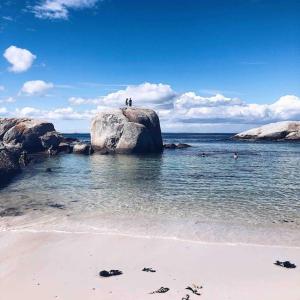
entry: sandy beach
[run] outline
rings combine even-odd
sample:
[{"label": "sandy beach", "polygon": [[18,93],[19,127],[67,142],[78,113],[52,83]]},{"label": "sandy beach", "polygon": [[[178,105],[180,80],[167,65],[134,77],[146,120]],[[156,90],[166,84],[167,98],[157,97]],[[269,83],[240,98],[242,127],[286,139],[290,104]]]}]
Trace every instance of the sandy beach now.
[{"label": "sandy beach", "polygon": [[[251,299],[274,300],[279,299],[300,300],[300,269],[287,269],[273,265],[276,260],[289,260],[299,265],[300,259],[300,248],[251,245],[208,244],[197,242],[156,238],[148,238],[87,233],[11,231],[0,232],[0,283],[1,299],[5,300],[26,299],[63,299],[67,300],[86,299],[181,299],[188,294],[191,299],[223,299],[244,300]],[[98,274],[100,270],[118,269],[123,271],[123,275],[107,278],[101,278]],[[185,289],[193,284],[203,286],[200,297]],[[161,287],[167,287],[171,290],[164,294],[149,294]],[[143,267],[151,267],[157,271],[153,273],[142,272]]]}]

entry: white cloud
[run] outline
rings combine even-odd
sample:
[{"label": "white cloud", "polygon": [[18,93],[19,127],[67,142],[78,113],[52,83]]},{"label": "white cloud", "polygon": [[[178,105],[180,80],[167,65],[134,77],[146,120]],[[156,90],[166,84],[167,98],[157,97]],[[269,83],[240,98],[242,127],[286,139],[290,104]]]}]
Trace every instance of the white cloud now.
[{"label": "white cloud", "polygon": [[91,118],[96,112],[95,110],[91,110],[81,111],[80,112],[76,111],[71,107],[57,108],[50,110],[45,110],[37,108],[31,107],[25,107],[21,108],[17,108],[14,114],[18,116],[19,117],[29,117],[42,119],[53,120],[87,120]]},{"label": "white cloud", "polygon": [[275,119],[277,118],[279,119],[286,120],[295,118],[296,119],[300,119],[300,98],[296,96],[292,95],[288,95],[278,98],[280,99],[273,104],[269,106],[269,108],[272,114]]},{"label": "white cloud", "polygon": [[217,94],[213,96],[209,97],[204,97],[196,95],[194,92],[188,92],[181,95],[181,96],[177,98],[174,104],[175,108],[180,109],[186,109],[196,107],[208,107],[234,105],[242,105],[244,104],[241,100],[237,98],[233,98],[225,97],[225,96],[221,94]]},{"label": "white cloud", "polygon": [[13,97],[6,97],[8,98],[0,99],[0,103],[11,103],[15,102],[15,98]]},{"label": "white cloud", "polygon": [[20,94],[28,95],[29,96],[40,95],[44,95],[46,91],[54,87],[53,83],[50,82],[48,83],[42,80],[36,80],[32,81],[28,81],[24,83],[22,88],[21,89]]},{"label": "white cloud", "polygon": [[96,105],[102,103],[103,99],[103,97],[95,98],[90,98],[74,97],[70,97],[68,100],[68,102],[72,105],[77,105],[88,104],[92,104]]},{"label": "white cloud", "polygon": [[9,68],[9,72],[19,73],[27,71],[31,66],[33,62],[36,58],[36,56],[29,51],[30,50],[19,48],[13,45],[8,48],[5,51],[3,55],[6,59],[11,65]]},{"label": "white cloud", "polygon": [[69,10],[73,9],[77,9],[90,8],[94,7],[98,1],[99,0],[40,0],[38,4],[33,7],[33,11],[34,15],[38,18],[47,19],[68,19],[69,15]]},{"label": "white cloud", "polygon": [[133,104],[145,107],[160,108],[168,107],[173,105],[173,101],[177,95],[172,89],[169,85],[158,83],[160,84],[150,83],[146,82],[138,85],[129,85],[124,89],[111,93],[107,95],[94,98],[74,97],[70,97],[68,100],[71,105],[75,105],[92,104],[107,108],[112,107],[120,107],[125,105],[125,98],[133,98]]},{"label": "white cloud", "polygon": [[7,113],[7,109],[4,107],[0,107],[0,114],[6,114]]},{"label": "white cloud", "polygon": [[158,113],[164,128],[175,128],[187,130],[192,129],[199,127],[216,125],[220,127],[224,123],[224,128],[232,124],[241,128],[247,124],[260,124],[283,120],[300,119],[300,98],[292,95],[287,95],[280,98],[275,102],[271,104],[266,104],[248,103],[238,98],[225,96],[219,93],[208,97],[198,95],[194,92],[188,92],[181,94],[176,93],[170,86],[165,84],[145,83],[138,85],[130,85],[125,88],[102,97],[92,98],[73,97],[69,98],[70,105],[77,105],[92,104],[97,105],[97,111],[104,110],[110,107],[122,107],[126,98],[132,98],[134,105],[142,107],[149,107],[155,109]]},{"label": "white cloud", "polygon": [[[244,102],[238,102],[227,100],[223,103],[222,100],[218,101],[213,100],[213,102],[209,101],[206,104],[201,102],[200,106],[198,101],[192,106],[193,102],[180,102],[181,97],[175,101],[173,111],[166,116],[169,117],[166,122],[179,122],[193,124],[209,123],[213,124],[220,123],[245,124],[258,124],[286,120],[295,120],[300,119],[300,98],[292,95],[287,95],[282,97],[277,101],[272,104],[255,104],[257,103],[247,104]],[[178,100],[179,102],[182,105],[178,105]],[[220,99],[222,97],[216,97]]]},{"label": "white cloud", "polygon": [[109,94],[103,98],[103,104],[108,105],[112,105],[117,106],[124,105],[125,98],[132,98],[134,102],[138,105],[153,105],[157,106],[161,105],[166,106],[171,103],[176,98],[176,94],[169,85],[163,84],[162,83],[156,84],[146,82],[139,85],[130,85],[123,89],[113,93]]}]

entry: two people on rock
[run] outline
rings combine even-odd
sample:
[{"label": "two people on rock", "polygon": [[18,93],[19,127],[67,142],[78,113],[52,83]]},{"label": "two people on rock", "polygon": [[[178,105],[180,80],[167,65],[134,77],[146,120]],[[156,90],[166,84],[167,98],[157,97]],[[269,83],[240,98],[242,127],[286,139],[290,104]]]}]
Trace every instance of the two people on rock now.
[{"label": "two people on rock", "polygon": [[131,107],[132,105],[132,99],[131,98],[127,99],[129,98],[126,98],[125,105]]}]

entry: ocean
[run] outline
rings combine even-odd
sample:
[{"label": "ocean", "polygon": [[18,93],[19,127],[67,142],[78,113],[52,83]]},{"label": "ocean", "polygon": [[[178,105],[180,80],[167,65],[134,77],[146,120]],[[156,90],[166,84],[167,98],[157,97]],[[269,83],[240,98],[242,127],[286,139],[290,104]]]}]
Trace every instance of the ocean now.
[{"label": "ocean", "polygon": [[[289,142],[248,142],[230,140],[231,134],[171,134],[163,134],[164,143],[187,143],[193,146],[186,149],[166,150],[160,155],[96,155],[89,156],[70,154],[63,154],[52,157],[37,156],[38,163],[30,164],[11,184],[0,190],[0,211],[9,208],[16,209],[20,216],[0,217],[0,230],[91,232],[98,234],[121,234],[135,236],[175,239],[207,243],[259,244],[264,245],[300,247],[300,144]],[[90,139],[89,134],[66,135],[87,141]],[[237,160],[233,159],[233,152],[238,152],[239,156]],[[51,168],[53,172],[45,172],[46,168]],[[205,157],[201,155],[204,151]]]}]

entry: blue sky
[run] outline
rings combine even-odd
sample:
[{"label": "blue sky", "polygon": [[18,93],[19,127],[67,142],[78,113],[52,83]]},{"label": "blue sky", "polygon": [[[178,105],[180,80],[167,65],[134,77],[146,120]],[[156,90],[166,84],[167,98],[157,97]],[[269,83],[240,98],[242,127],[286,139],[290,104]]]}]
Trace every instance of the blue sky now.
[{"label": "blue sky", "polygon": [[124,97],[131,96],[136,106],[152,107],[158,111],[164,131],[220,132],[225,131],[234,132],[268,122],[293,119],[300,120],[300,1],[294,0],[240,0],[230,1],[200,0],[146,1],[116,0],[48,0],[30,1],[2,0],[0,6],[0,117],[23,116],[43,118],[53,121],[60,131],[87,131],[91,117],[99,110],[123,105]]}]

